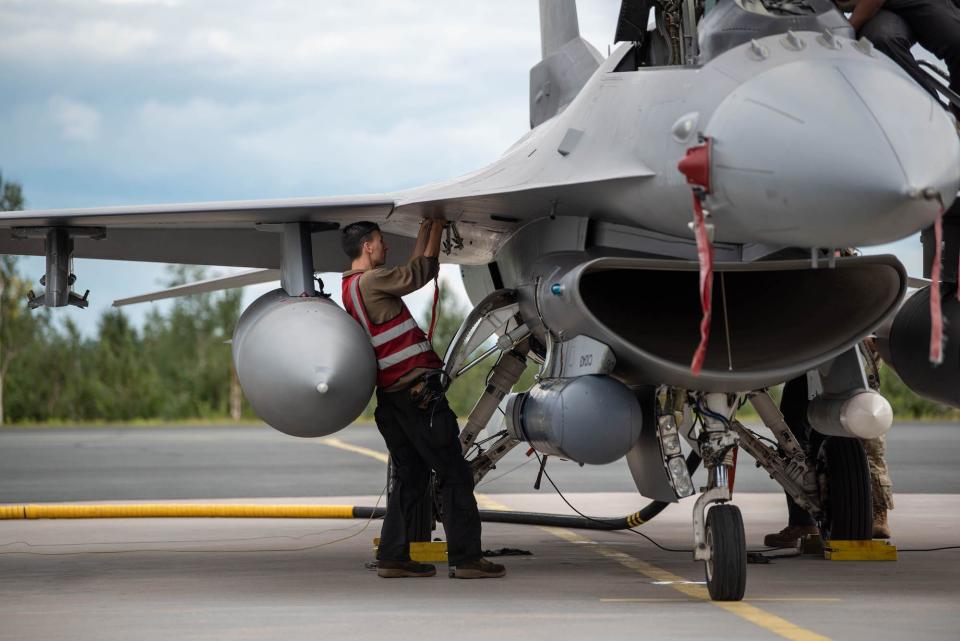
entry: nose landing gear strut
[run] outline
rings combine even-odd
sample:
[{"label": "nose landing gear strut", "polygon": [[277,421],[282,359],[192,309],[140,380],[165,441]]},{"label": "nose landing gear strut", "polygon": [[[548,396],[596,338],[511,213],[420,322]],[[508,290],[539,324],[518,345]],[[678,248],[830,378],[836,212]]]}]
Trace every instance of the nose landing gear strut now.
[{"label": "nose landing gear strut", "polygon": [[[703,428],[698,437],[699,450],[708,473],[708,486],[695,502],[693,512],[694,559],[704,561],[708,591],[713,600],[724,601],[742,600],[745,591],[747,564],[745,536],[742,516],[738,507],[727,502],[731,501],[736,449],[739,437],[730,425],[739,397],[723,394],[697,394],[695,405],[702,419]],[[708,510],[711,503],[716,505]]]}]

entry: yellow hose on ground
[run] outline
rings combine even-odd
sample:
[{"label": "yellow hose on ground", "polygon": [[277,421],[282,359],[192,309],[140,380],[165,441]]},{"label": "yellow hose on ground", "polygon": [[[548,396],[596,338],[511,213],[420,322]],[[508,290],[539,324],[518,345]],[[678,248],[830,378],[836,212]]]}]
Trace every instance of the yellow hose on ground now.
[{"label": "yellow hose on ground", "polygon": [[46,504],[0,505],[0,520],[47,519],[141,518],[304,518],[349,519],[355,518],[353,506],[339,505],[279,505],[257,504],[158,504],[103,504],[69,505]]}]

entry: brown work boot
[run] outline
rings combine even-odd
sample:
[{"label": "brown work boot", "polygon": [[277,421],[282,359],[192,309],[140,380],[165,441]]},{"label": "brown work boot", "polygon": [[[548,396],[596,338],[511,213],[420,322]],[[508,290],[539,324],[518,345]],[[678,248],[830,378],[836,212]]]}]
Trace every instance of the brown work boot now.
[{"label": "brown work boot", "polygon": [[779,548],[799,547],[800,543],[800,538],[804,536],[818,535],[819,531],[816,525],[805,525],[803,526],[788,526],[782,529],[780,532],[766,535],[764,539],[764,544],[766,547]]},{"label": "brown work boot", "polygon": [[451,566],[449,573],[450,578],[467,579],[494,578],[502,577],[506,574],[506,570],[505,566],[493,563],[481,557],[475,561],[459,564],[455,566]]},{"label": "brown work boot", "polygon": [[891,538],[891,530],[888,523],[887,510],[885,509],[876,509],[874,512],[873,531],[872,535],[874,539],[887,539]]},{"label": "brown work boot", "polygon": [[378,562],[377,573],[379,577],[386,578],[430,577],[436,575],[436,569],[434,565],[428,564],[424,564],[413,561],[396,561],[382,560]]}]

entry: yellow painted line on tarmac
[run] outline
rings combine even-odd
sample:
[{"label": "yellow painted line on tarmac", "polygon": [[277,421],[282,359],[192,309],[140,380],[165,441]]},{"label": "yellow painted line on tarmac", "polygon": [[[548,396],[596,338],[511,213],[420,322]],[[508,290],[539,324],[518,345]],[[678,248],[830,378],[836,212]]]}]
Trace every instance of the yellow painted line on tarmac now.
[{"label": "yellow painted line on tarmac", "polygon": [[[705,586],[694,584],[681,577],[649,563],[589,539],[571,530],[563,528],[540,526],[541,529],[559,538],[571,543],[598,543],[588,549],[656,581],[664,582],[667,586],[691,598],[709,603],[790,641],[832,641],[830,638],[801,627],[751,604],[742,601],[734,602],[712,601]],[[346,443],[335,438],[325,438],[319,442],[367,456],[386,462],[388,455],[370,449]],[[475,493],[479,505],[484,508],[504,510],[510,508],[484,494]]]},{"label": "yellow painted line on tarmac", "polygon": [[841,602],[844,600],[840,598],[816,597],[758,597],[754,598],[747,598],[746,601],[755,602],[802,602],[829,603]]},{"label": "yellow painted line on tarmac", "polygon": [[679,598],[601,598],[599,602],[610,603],[698,603],[700,599],[688,598]]},{"label": "yellow painted line on tarmac", "polygon": [[[839,598],[822,598],[814,597],[810,598],[798,597],[759,597],[757,598],[747,598],[743,601],[754,602],[768,602],[801,603],[807,602],[814,603],[838,603],[844,601]],[[642,598],[625,597],[621,598],[601,598],[600,601],[607,603],[632,603],[655,602],[696,602],[700,599],[688,598]]]},{"label": "yellow painted line on tarmac", "polygon": [[475,493],[476,498],[479,506],[485,509],[498,510],[509,510],[508,506],[498,502],[485,494]]},{"label": "yellow painted line on tarmac", "polygon": [[318,443],[339,449],[363,455],[377,460],[385,464],[388,462],[389,458],[387,454],[376,450],[348,443],[336,437],[329,437],[317,441]]},{"label": "yellow painted line on tarmac", "polygon": [[[742,601],[734,602],[712,601],[705,586],[691,583],[685,579],[645,561],[640,560],[620,551],[609,548],[601,544],[587,548],[602,556],[606,557],[655,581],[664,582],[667,586],[692,598],[704,601],[724,610],[790,641],[830,641],[829,638],[801,627],[751,604]],[[579,543],[590,540],[575,532],[562,528],[544,527],[543,529],[571,543]]]}]

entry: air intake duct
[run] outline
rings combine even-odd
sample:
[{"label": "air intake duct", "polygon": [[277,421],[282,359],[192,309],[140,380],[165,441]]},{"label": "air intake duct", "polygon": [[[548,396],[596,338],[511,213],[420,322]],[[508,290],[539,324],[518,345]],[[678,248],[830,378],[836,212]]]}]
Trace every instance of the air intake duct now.
[{"label": "air intake duct", "polygon": [[813,269],[809,260],[775,260],[747,263],[717,262],[714,273],[712,326],[706,358],[699,376],[692,376],[689,366],[700,339],[699,265],[694,261],[607,257],[594,258],[580,254],[546,255],[535,293],[521,288],[521,310],[534,332],[539,331],[538,321],[565,342],[584,335],[608,346],[617,359],[613,377],[636,384],[666,384],[686,389],[714,392],[737,392],[776,385],[817,367],[849,349],[896,313],[906,289],[906,275],[902,265],[892,256],[837,258],[833,267],[824,259]]}]

